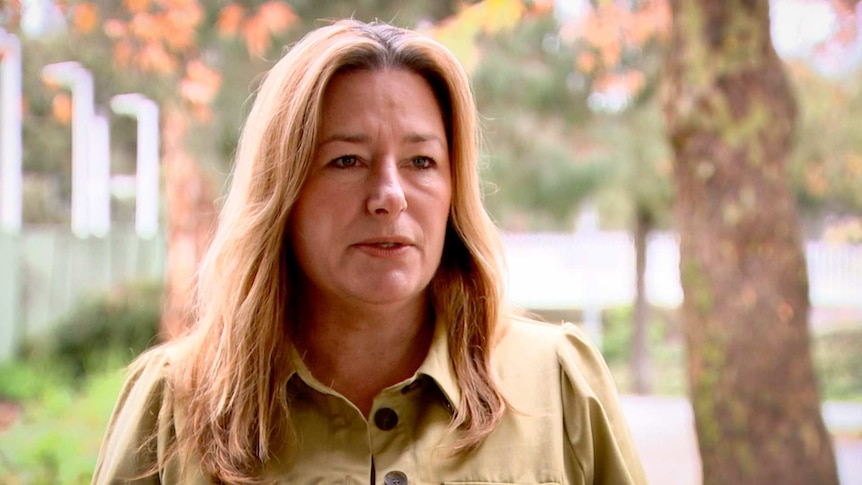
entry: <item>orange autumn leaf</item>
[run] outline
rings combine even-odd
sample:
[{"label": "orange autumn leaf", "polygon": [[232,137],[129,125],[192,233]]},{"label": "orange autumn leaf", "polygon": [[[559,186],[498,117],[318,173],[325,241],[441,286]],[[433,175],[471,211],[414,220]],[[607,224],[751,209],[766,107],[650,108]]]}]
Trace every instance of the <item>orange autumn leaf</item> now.
[{"label": "orange autumn leaf", "polygon": [[202,124],[206,124],[212,121],[213,117],[212,110],[208,106],[196,105],[192,105],[191,108],[192,115],[198,123]]},{"label": "orange autumn leaf", "polygon": [[168,46],[175,51],[185,51],[194,46],[195,42],[196,28],[198,20],[194,14],[187,11],[172,11],[167,13],[162,22],[164,26],[162,30],[163,37]]},{"label": "orange autumn leaf", "polygon": [[222,35],[229,36],[233,36],[237,34],[239,30],[245,14],[245,9],[241,6],[235,3],[231,3],[220,11],[218,20],[216,25],[218,30]]},{"label": "orange autumn leaf", "polygon": [[129,24],[129,29],[132,35],[143,42],[154,42],[160,39],[162,35],[162,26],[157,17],[149,13],[144,12],[134,15]]},{"label": "orange autumn leaf", "polygon": [[855,153],[849,153],[845,155],[844,164],[848,175],[854,178],[862,177],[862,155]]},{"label": "orange autumn leaf", "polygon": [[196,59],[189,62],[186,68],[186,75],[180,84],[180,93],[183,98],[193,106],[206,106],[210,104],[217,94],[221,85],[221,75],[215,70],[211,68],[201,61]]},{"label": "orange autumn leaf", "polygon": [[435,39],[448,47],[458,58],[468,71],[473,69],[478,62],[479,50],[475,40],[476,36],[481,33],[496,33],[514,27],[523,16],[526,10],[523,2],[519,0],[487,0],[467,6],[456,14],[446,19],[432,28],[430,34]]},{"label": "orange autumn leaf", "polygon": [[596,56],[591,52],[582,52],[577,56],[576,63],[579,71],[588,74],[593,72],[596,68],[597,63]]},{"label": "orange autumn leaf", "polygon": [[591,12],[587,18],[582,32],[585,40],[602,52],[619,50],[619,45],[622,39],[622,33],[628,20],[625,15],[625,12],[611,4],[608,6],[604,6],[597,11]]},{"label": "orange autumn leaf", "polygon": [[824,175],[822,166],[819,163],[816,162],[806,165],[804,172],[805,184],[810,193],[816,196],[823,196],[829,191],[829,185]]},{"label": "orange autumn leaf", "polygon": [[103,29],[105,35],[112,39],[120,39],[126,36],[128,31],[126,23],[120,20],[116,19],[109,19],[104,22]]},{"label": "orange autumn leaf", "polygon": [[608,42],[598,46],[604,65],[609,66],[615,66],[620,62],[622,54],[622,44],[618,41],[614,42]]},{"label": "orange autumn leaf", "polygon": [[67,125],[70,123],[72,115],[72,100],[70,95],[64,91],[55,95],[52,101],[52,117],[62,124]]},{"label": "orange autumn leaf", "polygon": [[135,14],[144,12],[148,10],[150,6],[150,0],[125,0],[124,2],[126,9]]},{"label": "orange autumn leaf", "polygon": [[113,56],[115,63],[121,67],[126,68],[130,66],[134,53],[134,49],[133,44],[129,41],[124,39],[119,41],[114,45],[113,52]]},{"label": "orange autumn leaf", "polygon": [[21,0],[14,0],[8,1],[0,2],[0,10],[3,14],[3,21],[4,25],[3,28],[14,31],[19,28],[21,19],[23,12],[23,6]]},{"label": "orange autumn leaf", "polygon": [[642,71],[632,69],[628,71],[621,76],[621,83],[629,93],[639,93],[644,87],[646,83],[646,77]]},{"label": "orange autumn leaf", "polygon": [[177,28],[181,28],[191,30],[197,27],[202,21],[204,17],[204,12],[200,5],[196,2],[190,2],[189,4],[178,8],[174,8],[166,10],[167,16],[167,23]]},{"label": "orange autumn leaf", "polygon": [[166,10],[177,9],[191,9],[200,8],[199,0],[156,0],[156,2]]},{"label": "orange autumn leaf", "polygon": [[137,59],[138,64],[142,71],[153,73],[159,75],[166,75],[175,72],[177,62],[175,58],[168,53],[160,43],[156,42],[150,42],[142,48]]},{"label": "orange autumn leaf", "polygon": [[261,25],[265,26],[270,34],[279,34],[285,31],[297,20],[297,16],[288,4],[277,1],[270,1],[260,6],[256,15],[260,18]]},{"label": "orange autumn leaf", "polygon": [[529,14],[533,16],[542,16],[547,15],[553,13],[555,7],[554,0],[534,0],[530,6],[529,4]]},{"label": "orange autumn leaf", "polygon": [[255,16],[246,20],[242,27],[242,35],[246,43],[248,51],[250,56],[260,56],[264,54],[270,45],[270,37],[259,16]]},{"label": "orange autumn leaf", "polygon": [[[623,54],[631,48],[639,48],[654,39],[661,41],[666,39],[671,25],[671,15],[667,0],[649,0],[640,3],[631,9],[623,6],[617,2],[601,2],[579,18],[564,22],[559,31],[560,39],[567,44],[583,42],[589,55],[581,55],[576,64],[583,72],[599,76],[618,68],[622,62]],[[635,92],[640,90],[638,76],[627,79],[617,79],[612,74],[608,79],[614,79],[616,86],[630,86]]]},{"label": "orange autumn leaf", "polygon": [[85,2],[75,6],[72,12],[72,24],[74,29],[80,33],[89,34],[95,29],[99,21],[99,13],[97,8],[93,3]]},{"label": "orange autumn leaf", "polygon": [[635,45],[642,45],[653,38],[658,38],[662,39],[667,37],[670,31],[671,19],[670,7],[666,2],[660,1],[651,2],[644,8],[633,13],[631,20],[628,24],[625,33],[627,41]]}]

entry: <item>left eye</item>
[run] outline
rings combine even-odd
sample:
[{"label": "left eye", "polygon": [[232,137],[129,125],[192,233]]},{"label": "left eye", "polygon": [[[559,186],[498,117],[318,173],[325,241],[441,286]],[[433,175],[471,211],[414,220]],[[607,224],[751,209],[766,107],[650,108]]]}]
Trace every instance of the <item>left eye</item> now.
[{"label": "left eye", "polygon": [[434,164],[434,160],[429,157],[421,156],[413,157],[411,161],[413,167],[422,169],[431,168]]}]

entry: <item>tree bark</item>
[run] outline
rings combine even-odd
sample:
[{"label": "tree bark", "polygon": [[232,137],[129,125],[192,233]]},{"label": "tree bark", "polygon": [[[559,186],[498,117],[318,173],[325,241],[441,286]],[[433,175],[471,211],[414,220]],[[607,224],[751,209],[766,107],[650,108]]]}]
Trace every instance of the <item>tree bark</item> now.
[{"label": "tree bark", "polygon": [[688,371],[705,484],[838,484],[832,441],[823,423],[810,352],[808,282],[797,217],[786,174],[796,117],[795,102],[780,60],[771,45],[768,0],[672,0],[673,29],[668,61],[664,109],[675,157],[676,213],[681,242],[680,270],[685,298],[681,314],[688,353]]},{"label": "tree bark", "polygon": [[163,339],[170,339],[179,335],[192,324],[196,277],[199,264],[208,245],[215,225],[216,215],[212,185],[200,167],[184,146],[190,116],[181,106],[167,105],[163,120],[163,160],[167,205],[167,277],[165,295],[165,305],[162,316],[160,332]]},{"label": "tree bark", "polygon": [[651,392],[650,366],[647,337],[647,328],[649,317],[649,309],[646,294],[645,276],[648,238],[652,225],[652,217],[646,208],[636,208],[636,224],[634,238],[636,261],[636,286],[634,310],[634,327],[631,344],[632,352],[631,370],[633,378],[634,391],[639,394],[647,394]]}]

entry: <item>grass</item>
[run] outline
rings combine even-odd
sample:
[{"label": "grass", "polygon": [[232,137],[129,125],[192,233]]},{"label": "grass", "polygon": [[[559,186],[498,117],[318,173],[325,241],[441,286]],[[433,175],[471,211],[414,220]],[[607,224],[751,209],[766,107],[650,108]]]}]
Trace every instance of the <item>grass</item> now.
[{"label": "grass", "polygon": [[6,399],[16,399],[24,409],[14,425],[0,434],[0,484],[65,485],[89,484],[94,467],[100,443],[112,409],[123,381],[123,363],[115,360],[75,385],[61,377],[66,371],[60,368],[51,369],[45,364],[40,364],[39,368],[31,368],[23,364],[13,364],[0,367],[0,382],[4,383],[0,396]]},{"label": "grass", "polygon": [[840,327],[821,333],[815,336],[813,348],[813,357],[820,382],[821,392],[827,399],[862,402],[862,325],[857,324]]}]

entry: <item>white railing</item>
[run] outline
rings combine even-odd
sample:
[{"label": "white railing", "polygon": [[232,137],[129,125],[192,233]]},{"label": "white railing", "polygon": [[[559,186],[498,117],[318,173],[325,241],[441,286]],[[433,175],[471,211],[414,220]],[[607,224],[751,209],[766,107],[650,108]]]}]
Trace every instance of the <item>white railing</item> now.
[{"label": "white railing", "polygon": [[[115,228],[104,238],[77,239],[68,229],[30,227],[17,234],[0,234],[0,361],[9,357],[20,339],[45,332],[59,316],[73,308],[82,296],[106,291],[114,285],[130,280],[163,278],[166,259],[164,238],[147,239],[138,237],[132,228]],[[513,303],[533,310],[576,309],[585,310],[585,322],[600,309],[630,304],[634,298],[635,274],[634,248],[630,235],[623,232],[591,232],[582,234],[540,233],[503,235],[508,265],[508,292]],[[862,313],[862,245],[838,245],[809,241],[807,248],[811,298],[814,307],[854,309]],[[656,233],[649,238],[646,274],[647,298],[652,304],[672,308],[681,304],[682,296],[679,280],[677,239],[672,233]]]},{"label": "white railing", "polygon": [[[586,234],[546,233],[518,234],[507,233],[503,237],[508,267],[508,291],[513,304],[533,309],[564,309],[603,308],[631,303],[634,297],[635,281],[635,261],[633,241],[627,232],[595,232]],[[812,306],[862,309],[862,245],[842,245],[810,240],[806,246],[810,291]],[[679,274],[679,250],[676,235],[669,233],[655,233],[649,238],[647,250],[646,289],[648,302],[658,306],[677,307],[683,298]]]}]

